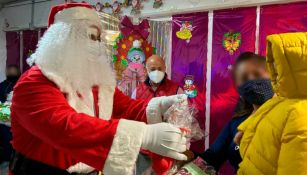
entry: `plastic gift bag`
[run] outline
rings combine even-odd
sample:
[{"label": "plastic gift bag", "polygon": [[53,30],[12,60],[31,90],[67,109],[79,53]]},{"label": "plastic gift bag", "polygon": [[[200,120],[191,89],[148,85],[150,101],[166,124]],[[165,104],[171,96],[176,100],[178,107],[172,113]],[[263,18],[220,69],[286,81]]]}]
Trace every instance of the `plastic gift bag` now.
[{"label": "plastic gift bag", "polygon": [[[190,142],[196,141],[201,139],[205,136],[205,132],[201,129],[197,120],[195,117],[198,111],[196,110],[195,106],[191,105],[189,105],[185,102],[180,102],[173,104],[167,111],[164,115],[164,119],[165,118],[167,123],[170,123],[180,128],[184,135],[185,133],[187,137],[187,148],[191,147],[190,146]],[[174,161],[173,164],[172,168],[169,170],[168,174],[170,175],[176,173],[180,168],[182,162]]]},{"label": "plastic gift bag", "polygon": [[189,147],[190,142],[196,141],[201,139],[205,136],[204,132],[200,127],[198,122],[195,116],[197,112],[195,106],[191,105],[189,105],[185,102],[179,102],[174,104],[168,109],[164,115],[164,119],[165,118],[167,123],[170,123],[180,128],[185,135],[186,133],[188,140],[188,149]]}]

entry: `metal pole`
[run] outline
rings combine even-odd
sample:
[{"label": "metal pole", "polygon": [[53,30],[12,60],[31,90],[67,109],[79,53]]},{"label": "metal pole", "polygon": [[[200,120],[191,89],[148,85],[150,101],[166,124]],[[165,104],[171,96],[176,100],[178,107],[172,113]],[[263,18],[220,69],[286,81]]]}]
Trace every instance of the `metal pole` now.
[{"label": "metal pole", "polygon": [[34,14],[35,2],[36,1],[32,0],[31,9],[31,21],[29,26],[30,30],[33,30],[34,28]]},{"label": "metal pole", "polygon": [[24,49],[23,42],[23,31],[20,31],[19,34],[20,47],[20,51],[19,49],[20,53],[19,57],[20,65],[20,71],[23,72],[23,47]]},{"label": "metal pole", "polygon": [[41,36],[41,28],[39,28],[38,31],[38,42],[40,40]]}]

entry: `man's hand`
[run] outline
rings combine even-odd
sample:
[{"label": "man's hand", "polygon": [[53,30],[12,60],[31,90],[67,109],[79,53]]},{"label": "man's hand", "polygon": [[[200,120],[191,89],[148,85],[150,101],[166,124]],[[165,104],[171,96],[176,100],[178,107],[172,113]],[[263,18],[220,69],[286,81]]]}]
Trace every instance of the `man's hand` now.
[{"label": "man's hand", "polygon": [[182,153],[187,150],[186,144],[187,144],[186,138],[184,134],[180,130],[180,129],[168,123],[159,123],[157,124],[147,125],[147,127],[145,133],[143,137],[142,148],[163,156],[172,158],[178,160],[187,160],[187,156]]},{"label": "man's hand", "polygon": [[147,123],[150,124],[159,123],[163,121],[164,120],[163,115],[174,103],[186,103],[184,104],[188,105],[187,97],[185,94],[181,94],[179,95],[167,96],[157,97],[152,99],[149,103],[146,109],[147,119]]},{"label": "man's hand", "polygon": [[235,144],[236,143],[238,145],[239,145],[241,140],[243,136],[243,132],[242,131],[238,131],[235,136],[233,140]]}]

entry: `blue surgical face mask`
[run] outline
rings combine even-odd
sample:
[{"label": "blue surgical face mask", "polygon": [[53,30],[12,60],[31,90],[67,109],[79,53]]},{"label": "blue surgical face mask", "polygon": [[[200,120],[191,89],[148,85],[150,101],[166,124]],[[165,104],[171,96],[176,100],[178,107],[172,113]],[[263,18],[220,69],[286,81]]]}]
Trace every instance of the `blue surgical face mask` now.
[{"label": "blue surgical face mask", "polygon": [[251,104],[260,105],[264,104],[265,102],[273,97],[274,93],[271,83],[272,82],[268,79],[261,79],[257,80],[250,80],[238,87],[238,91],[241,96]]}]

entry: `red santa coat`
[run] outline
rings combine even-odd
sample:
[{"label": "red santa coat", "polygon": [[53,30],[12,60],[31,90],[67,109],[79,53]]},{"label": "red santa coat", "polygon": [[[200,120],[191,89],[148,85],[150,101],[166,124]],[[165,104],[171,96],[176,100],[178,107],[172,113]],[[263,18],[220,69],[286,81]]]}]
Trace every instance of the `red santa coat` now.
[{"label": "red santa coat", "polygon": [[[145,110],[147,105],[147,101],[132,100],[124,95],[117,89],[115,88],[113,106],[112,119],[104,120],[82,113],[76,111],[68,101],[66,97],[55,84],[44,76],[38,67],[34,66],[23,75],[15,86],[11,109],[11,121],[13,137],[12,144],[16,151],[34,160],[40,161],[51,166],[66,169],[77,163],[82,162],[98,170],[103,170],[104,174],[108,175],[113,174],[126,174],[132,169],[141,145],[142,134],[145,128],[146,116]],[[97,110],[98,103],[104,103],[107,99],[99,99],[98,94],[100,91],[96,89],[93,95],[96,108],[96,113],[102,114],[102,109]],[[131,120],[137,120],[143,122],[129,121]]]}]

